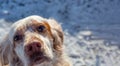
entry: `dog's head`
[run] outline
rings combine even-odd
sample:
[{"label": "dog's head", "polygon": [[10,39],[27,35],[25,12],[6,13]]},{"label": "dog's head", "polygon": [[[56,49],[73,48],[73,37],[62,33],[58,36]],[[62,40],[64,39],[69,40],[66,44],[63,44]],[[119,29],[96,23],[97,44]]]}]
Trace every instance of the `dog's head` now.
[{"label": "dog's head", "polygon": [[7,63],[14,64],[22,64],[23,66],[27,66],[29,64],[30,64],[29,66],[33,66],[39,64],[46,63],[52,61],[56,56],[61,55],[62,51],[63,37],[63,33],[61,27],[55,20],[51,19],[46,19],[39,16],[29,16],[29,17],[22,19],[14,23],[10,29],[10,30],[5,39],[3,39],[0,45],[0,58],[2,65],[9,64]]}]

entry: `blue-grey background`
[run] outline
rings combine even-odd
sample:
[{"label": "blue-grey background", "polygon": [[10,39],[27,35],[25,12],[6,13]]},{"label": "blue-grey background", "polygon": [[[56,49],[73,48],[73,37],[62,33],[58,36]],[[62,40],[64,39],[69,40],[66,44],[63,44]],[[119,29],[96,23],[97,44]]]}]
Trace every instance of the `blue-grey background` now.
[{"label": "blue-grey background", "polygon": [[120,44],[120,0],[0,0],[0,39],[8,32],[11,25],[11,24],[20,19],[31,15],[39,15],[45,18],[53,18],[57,20],[62,26],[64,31],[65,37],[64,43],[66,46],[65,50],[68,55],[70,56],[71,62],[73,62],[73,66],[120,66],[120,48],[119,50]]}]

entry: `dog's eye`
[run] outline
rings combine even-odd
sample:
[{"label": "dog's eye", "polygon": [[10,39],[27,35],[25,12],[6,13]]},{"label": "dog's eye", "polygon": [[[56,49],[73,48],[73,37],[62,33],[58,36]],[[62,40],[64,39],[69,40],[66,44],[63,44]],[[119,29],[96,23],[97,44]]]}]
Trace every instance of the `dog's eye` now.
[{"label": "dog's eye", "polygon": [[37,30],[39,32],[43,32],[45,30],[45,26],[42,25],[38,27]]},{"label": "dog's eye", "polygon": [[14,37],[14,41],[18,41],[22,39],[22,36],[21,35],[17,35],[15,36]]}]

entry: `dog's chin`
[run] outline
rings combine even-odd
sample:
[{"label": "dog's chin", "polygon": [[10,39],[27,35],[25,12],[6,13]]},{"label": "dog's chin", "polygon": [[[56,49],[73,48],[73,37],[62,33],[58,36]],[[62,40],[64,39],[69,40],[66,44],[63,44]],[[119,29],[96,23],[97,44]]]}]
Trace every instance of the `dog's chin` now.
[{"label": "dog's chin", "polygon": [[47,56],[45,56],[41,53],[36,53],[32,55],[34,56],[33,57],[29,57],[30,59],[30,64],[32,65],[36,65],[41,64],[45,62],[50,62],[52,60]]},{"label": "dog's chin", "polygon": [[40,64],[44,62],[48,62],[50,60],[46,57],[42,56],[40,56],[36,57],[34,60],[33,58],[32,64],[35,65]]}]

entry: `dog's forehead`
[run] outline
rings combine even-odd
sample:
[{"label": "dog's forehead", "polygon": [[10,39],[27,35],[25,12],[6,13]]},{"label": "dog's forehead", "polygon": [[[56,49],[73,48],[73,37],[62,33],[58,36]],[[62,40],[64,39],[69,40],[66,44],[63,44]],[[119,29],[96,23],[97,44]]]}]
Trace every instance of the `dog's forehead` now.
[{"label": "dog's forehead", "polygon": [[35,16],[31,16],[26,18],[25,18],[18,21],[13,24],[12,27],[15,28],[26,27],[32,24],[35,24],[44,22],[46,20],[44,18]]},{"label": "dog's forehead", "polygon": [[22,28],[23,29],[24,29],[31,24],[36,23],[44,23],[42,22],[46,21],[46,19],[39,16],[33,15],[34,16],[30,16],[23,19],[19,20],[12,25],[10,31],[9,35],[10,33],[9,37],[12,38],[17,30]]}]

